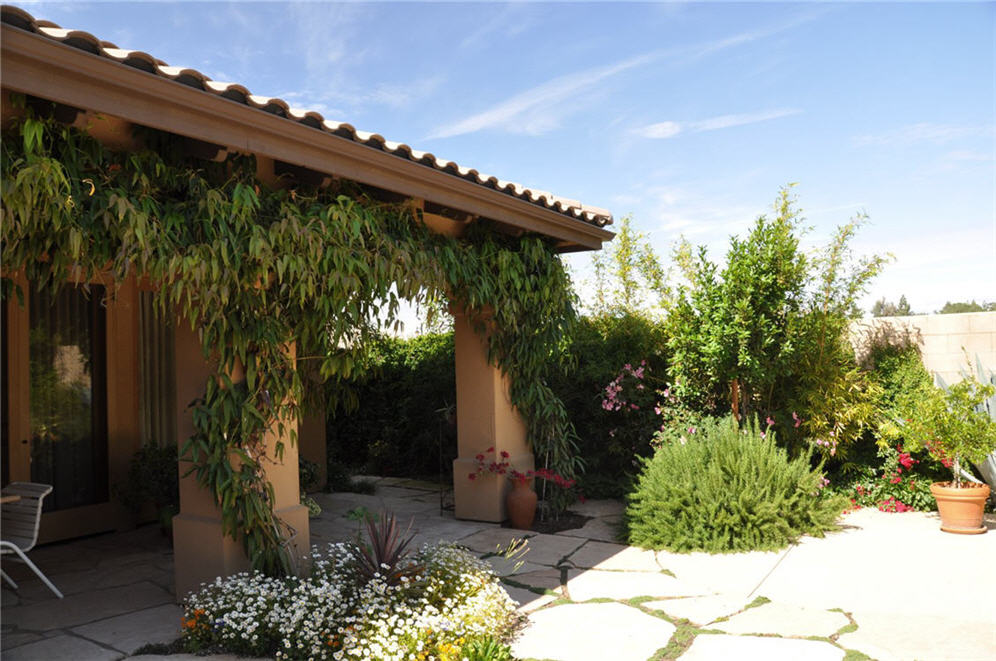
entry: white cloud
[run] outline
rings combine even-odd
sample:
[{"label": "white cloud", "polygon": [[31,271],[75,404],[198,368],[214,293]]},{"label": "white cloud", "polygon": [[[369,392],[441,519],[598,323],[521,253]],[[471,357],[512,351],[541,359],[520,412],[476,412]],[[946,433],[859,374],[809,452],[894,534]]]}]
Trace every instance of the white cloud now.
[{"label": "white cloud", "polygon": [[993,154],[979,151],[967,150],[954,150],[944,154],[943,159],[951,161],[986,162],[993,160]]},{"label": "white cloud", "polygon": [[504,6],[499,13],[491,16],[475,30],[467,34],[460,43],[459,47],[464,50],[480,50],[487,46],[493,36],[507,39],[519,35],[535,26],[539,22],[536,14],[537,6],[519,2],[512,2]]},{"label": "white cloud", "polygon": [[[595,86],[621,73],[663,59],[670,59],[679,64],[687,62],[768,37],[814,19],[820,12],[805,14],[771,27],[739,34],[709,42],[653,51],[624,60],[611,65],[593,68],[561,76],[516,94],[488,109],[451,124],[438,127],[426,139],[447,138],[488,129],[501,129],[513,133],[537,135],[557,128],[563,118],[582,104],[581,96],[592,91]],[[739,116],[732,115],[712,120],[736,121]],[[668,127],[659,127],[657,131],[666,132]]]},{"label": "white cloud", "polygon": [[683,132],[696,133],[717,130],[762,122],[798,114],[802,111],[798,109],[778,109],[774,110],[743,114],[728,114],[701,120],[684,122],[666,121],[653,124],[641,128],[634,131],[640,136],[653,139],[664,139],[671,138]]},{"label": "white cloud", "polygon": [[876,134],[868,134],[856,137],[854,140],[857,145],[907,145],[927,142],[937,144],[943,144],[960,138],[993,136],[993,125],[962,125],[921,122],[908,125]]},{"label": "white cloud", "polygon": [[883,296],[895,301],[901,295],[906,294],[913,309],[919,312],[929,312],[941,308],[946,301],[967,300],[991,300],[995,297],[992,283],[996,281],[996,225],[984,221],[973,227],[955,230],[945,229],[930,233],[918,233],[899,236],[884,245],[862,245],[860,251],[868,253],[886,250],[895,255],[896,261],[884,270],[862,302],[863,308],[868,309],[873,302]]},{"label": "white cloud", "polygon": [[595,85],[622,72],[655,60],[656,54],[650,53],[627,59],[611,65],[588,69],[559,77],[515,95],[489,109],[466,118],[448,126],[438,127],[427,139],[458,136],[491,128],[501,128],[511,132],[535,135],[547,132],[559,125],[559,121],[569,110],[569,102],[576,97],[591,90]]}]

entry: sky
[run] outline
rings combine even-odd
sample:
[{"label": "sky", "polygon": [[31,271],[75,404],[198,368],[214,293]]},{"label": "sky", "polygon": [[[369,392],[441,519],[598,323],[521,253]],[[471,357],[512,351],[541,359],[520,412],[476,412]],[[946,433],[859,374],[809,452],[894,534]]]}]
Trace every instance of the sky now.
[{"label": "sky", "polygon": [[[996,4],[990,3],[382,3],[91,3],[15,2],[38,18],[91,33],[122,48],[146,51],[171,65],[195,68],[216,80],[241,83],[257,94],[272,96],[488,174],[611,210],[617,219],[629,214],[665,261],[679,236],[707,247],[720,262],[731,234],[743,234],[760,214],[768,213],[780,187],[792,183],[810,230],[804,244],[822,246],[837,227],[859,212],[869,217],[853,244],[859,254],[890,253],[895,257],[862,301],[866,311],[881,296],[894,301],[904,294],[915,312],[933,312],[949,300],[996,300],[996,94]],[[589,293],[590,257],[584,253],[568,257],[582,300]]]}]

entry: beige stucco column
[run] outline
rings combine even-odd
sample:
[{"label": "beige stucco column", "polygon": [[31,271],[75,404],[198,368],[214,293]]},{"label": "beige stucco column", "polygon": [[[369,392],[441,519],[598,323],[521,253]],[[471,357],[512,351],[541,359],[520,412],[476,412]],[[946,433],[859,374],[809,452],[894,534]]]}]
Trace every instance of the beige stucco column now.
[{"label": "beige stucco column", "polygon": [[506,478],[486,473],[471,481],[468,476],[477,470],[476,455],[485,453],[489,447],[495,448],[495,456],[487,455],[488,462],[504,451],[509,453],[511,466],[520,471],[534,469],[534,459],[527,442],[525,423],[509,399],[507,380],[496,366],[489,364],[486,339],[475,333],[472,321],[457,309],[454,316],[458,442],[458,455],[453,464],[454,474],[455,514],[457,518],[493,522],[505,520],[505,495],[510,487],[510,481]]},{"label": "beige stucco column", "polygon": [[[227,576],[247,569],[250,565],[240,542],[222,533],[221,510],[215,505],[212,494],[198,485],[195,475],[183,476],[190,468],[190,463],[180,461],[180,512],[173,520],[175,586],[177,600],[181,601],[191,591],[219,576]],[[292,545],[297,556],[308,551],[310,543],[307,508],[300,504],[298,469],[298,446],[291,443],[290,432],[296,428],[296,422],[286,423],[283,438],[271,430],[265,437],[268,460],[263,462],[264,470],[274,489],[274,513],[293,530]],[[193,433],[192,412],[188,404],[203,395],[205,382],[214,372],[201,353],[199,340],[186,321],[176,323],[175,355],[178,446],[182,446]],[[276,460],[275,445],[282,440],[284,447],[282,460]]]},{"label": "beige stucco column", "polygon": [[317,491],[324,490],[327,484],[327,457],[325,409],[323,405],[320,409],[306,413],[301,418],[298,431],[298,440],[300,456],[315,463],[318,467],[318,482],[312,488]]}]

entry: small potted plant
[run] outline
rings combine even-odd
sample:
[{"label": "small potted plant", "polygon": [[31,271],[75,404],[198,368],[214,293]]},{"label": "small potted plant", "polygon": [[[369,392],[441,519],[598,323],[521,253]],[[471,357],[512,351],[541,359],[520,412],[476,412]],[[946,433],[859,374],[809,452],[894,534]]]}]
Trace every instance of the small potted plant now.
[{"label": "small potted plant", "polygon": [[929,389],[922,400],[908,403],[906,421],[902,431],[908,447],[924,447],[953,471],[953,480],[949,482],[935,482],[931,487],[942,521],[942,530],[953,533],[968,534],[984,533],[983,516],[985,502],[991,492],[987,484],[963,479],[962,468],[970,469],[971,463],[984,461],[985,457],[996,450],[996,424],[983,408],[983,403],[995,392],[992,385],[980,383],[974,376],[969,376],[946,391],[936,387]]},{"label": "small potted plant", "polygon": [[[513,488],[506,494],[506,510],[510,525],[516,529],[530,530],[534,521],[538,497],[532,486],[536,478],[552,482],[563,489],[572,489],[576,484],[575,480],[569,480],[549,469],[545,468],[521,472],[510,467],[509,453],[501,450],[500,457],[496,456],[494,447],[490,447],[483,453],[476,455],[477,468],[475,472],[468,475],[470,480],[476,480],[480,475],[493,474],[506,477],[512,481]],[[490,461],[486,455],[494,455]]]}]

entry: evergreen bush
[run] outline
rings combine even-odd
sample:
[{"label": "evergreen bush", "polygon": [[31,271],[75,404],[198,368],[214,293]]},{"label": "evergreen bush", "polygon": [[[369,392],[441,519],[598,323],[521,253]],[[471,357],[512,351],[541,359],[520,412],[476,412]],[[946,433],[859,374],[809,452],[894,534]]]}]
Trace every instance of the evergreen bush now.
[{"label": "evergreen bush", "polygon": [[680,441],[662,446],[644,465],[626,512],[627,541],[640,547],[678,551],[737,552],[783,548],[803,534],[821,535],[832,528],[846,501],[838,496],[825,497],[820,493],[825,483],[821,470],[811,468],[809,453],[790,460],[785,450],[776,447],[774,434],[769,428],[766,433],[754,422],[741,427],[731,418],[702,421],[702,426]]},{"label": "evergreen bush", "polygon": [[[338,475],[342,470],[389,476],[433,477],[443,473],[448,476],[456,453],[455,428],[447,414],[455,403],[455,372],[453,332],[439,334],[427,334],[408,339],[384,337],[378,339],[372,351],[372,364],[367,376],[350,385],[357,402],[355,407],[330,411],[327,417],[328,462],[336,465]],[[348,490],[341,479],[338,490]],[[342,386],[334,383],[330,388]]]},{"label": "evergreen bush", "polygon": [[[663,324],[649,317],[634,313],[598,314],[580,318],[567,351],[574,361],[569,371],[549,370],[548,383],[563,403],[578,434],[578,448],[586,463],[586,472],[578,477],[578,485],[585,495],[592,498],[621,498],[627,493],[640,466],[638,458],[652,454],[650,442],[657,424],[653,409],[657,390],[664,388],[667,363],[664,348]],[[626,363],[637,366],[645,361],[645,397],[640,410],[608,411],[601,405],[606,386],[617,378]]]}]

